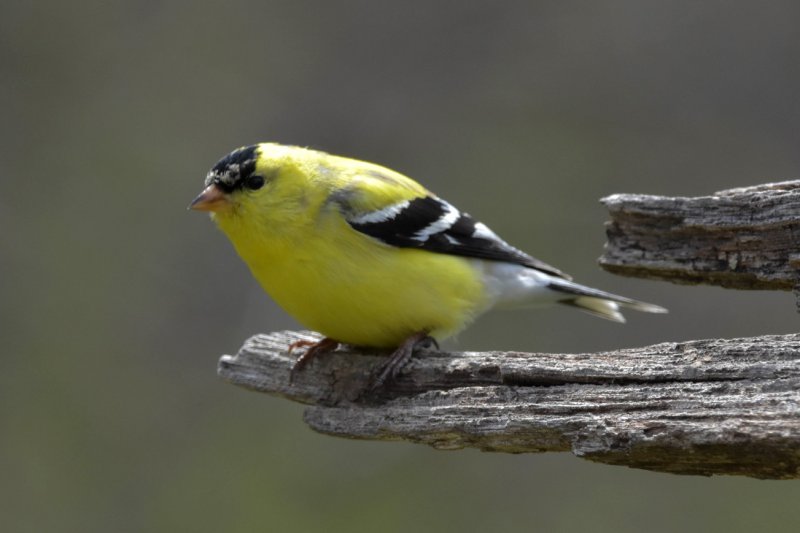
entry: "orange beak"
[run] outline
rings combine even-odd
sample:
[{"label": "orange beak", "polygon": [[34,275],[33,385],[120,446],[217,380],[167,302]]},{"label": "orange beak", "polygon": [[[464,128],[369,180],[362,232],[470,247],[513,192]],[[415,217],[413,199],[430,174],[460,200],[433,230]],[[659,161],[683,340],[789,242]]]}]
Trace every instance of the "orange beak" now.
[{"label": "orange beak", "polygon": [[221,189],[214,184],[211,184],[202,191],[192,202],[188,208],[192,210],[216,212],[226,209],[231,205],[229,198]]}]

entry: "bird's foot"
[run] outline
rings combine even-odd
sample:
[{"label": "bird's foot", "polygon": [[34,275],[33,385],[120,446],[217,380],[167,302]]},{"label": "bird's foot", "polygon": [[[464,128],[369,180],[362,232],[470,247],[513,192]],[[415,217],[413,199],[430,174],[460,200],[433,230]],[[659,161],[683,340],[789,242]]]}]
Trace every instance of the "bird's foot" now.
[{"label": "bird's foot", "polygon": [[332,352],[338,347],[340,343],[333,339],[327,337],[317,342],[306,340],[301,340],[294,342],[288,346],[287,352],[291,355],[293,351],[299,348],[308,348],[296,360],[290,372],[289,381],[290,385],[294,380],[296,374],[300,371],[313,359],[318,356]]},{"label": "bird's foot", "polygon": [[370,390],[374,391],[380,388],[388,381],[393,380],[402,369],[409,361],[416,350],[425,350],[434,347],[438,350],[439,348],[437,341],[426,332],[423,331],[410,336],[390,355],[389,359],[380,366],[377,372],[371,380]]}]

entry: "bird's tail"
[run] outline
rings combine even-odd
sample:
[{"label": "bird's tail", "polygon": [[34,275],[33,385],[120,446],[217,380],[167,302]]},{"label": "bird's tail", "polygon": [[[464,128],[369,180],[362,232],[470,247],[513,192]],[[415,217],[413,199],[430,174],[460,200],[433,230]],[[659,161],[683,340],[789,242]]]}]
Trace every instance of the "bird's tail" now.
[{"label": "bird's tail", "polygon": [[639,301],[582,285],[560,278],[553,278],[547,288],[563,294],[563,298],[558,299],[560,303],[574,306],[585,312],[616,322],[624,323],[625,319],[619,308],[626,308],[648,313],[668,313],[667,309],[657,305]]}]

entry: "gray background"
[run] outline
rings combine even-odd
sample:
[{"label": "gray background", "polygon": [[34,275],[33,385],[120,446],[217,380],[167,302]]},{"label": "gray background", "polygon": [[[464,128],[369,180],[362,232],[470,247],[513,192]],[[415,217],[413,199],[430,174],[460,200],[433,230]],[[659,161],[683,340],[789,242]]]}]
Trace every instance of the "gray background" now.
[{"label": "gray background", "polygon": [[162,1],[4,2],[0,11],[0,328],[3,343],[0,376],[0,509],[4,531],[528,531],[796,530],[800,521],[800,483],[674,476],[592,464],[564,454],[510,456],[472,451],[440,452],[409,444],[339,440],[312,433],[301,421],[302,407],[235,388],[216,378],[215,363],[252,333],[298,327],[261,292],[222,234],[202,215],[185,211],[212,163],[236,146],[266,140],[305,145],[381,163],[410,175],[483,221],[512,243],[574,275],[578,281],[667,306],[670,315],[633,315],[624,327],[567,309],[493,314],[483,318],[447,347],[536,351],[591,351],[673,340],[792,332],[798,327],[791,294],[729,291],[613,277],[595,266],[604,242],[602,196],[619,192],[697,196],[730,187],[796,178],[800,164],[800,9],[796,2],[443,2],[298,1],[166,2]]}]

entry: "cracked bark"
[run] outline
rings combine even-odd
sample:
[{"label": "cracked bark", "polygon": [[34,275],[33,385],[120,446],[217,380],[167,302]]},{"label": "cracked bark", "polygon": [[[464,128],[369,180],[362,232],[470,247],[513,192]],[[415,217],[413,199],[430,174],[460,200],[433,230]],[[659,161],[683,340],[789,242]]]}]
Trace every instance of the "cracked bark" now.
[{"label": "cracked bark", "polygon": [[443,449],[474,447],[487,451],[519,453],[524,452],[568,451],[591,461],[683,474],[733,474],[775,479],[800,477],[800,335],[767,336],[744,339],[691,341],[592,354],[535,354],[511,352],[431,353],[416,357],[394,382],[374,396],[366,393],[370,371],[383,360],[378,355],[344,349],[314,361],[289,385],[288,376],[295,357],[286,355],[286,346],[297,340],[318,340],[313,333],[281,332],[250,338],[235,356],[222,356],[218,369],[220,376],[234,384],[311,405],[303,417],[312,428],[323,433],[350,438],[412,441]]},{"label": "cracked bark", "polygon": [[609,209],[611,219],[606,228],[608,242],[599,262],[604,269],[619,275],[663,280],[684,284],[708,284],[737,289],[776,290],[795,290],[800,308],[798,269],[800,265],[800,180],[796,180],[721,191],[709,196],[692,198],[621,194],[606,197],[600,201]]}]

